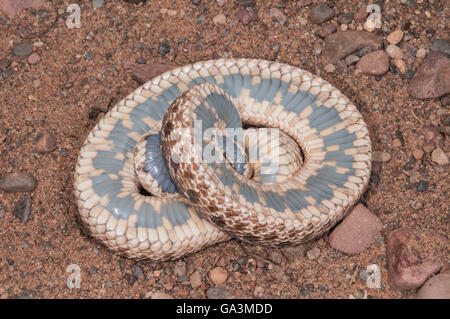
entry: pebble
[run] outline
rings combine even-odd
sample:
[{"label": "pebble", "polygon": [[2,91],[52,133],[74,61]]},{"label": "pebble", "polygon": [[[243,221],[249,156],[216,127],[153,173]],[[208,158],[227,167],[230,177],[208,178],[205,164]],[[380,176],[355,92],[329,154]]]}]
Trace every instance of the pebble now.
[{"label": "pebble", "polygon": [[144,58],[140,57],[139,56],[136,60],[136,63],[141,64],[146,64],[146,60]]},{"label": "pebble", "polygon": [[366,20],[366,19],[368,15],[367,9],[367,5],[364,5],[364,3],[356,13],[355,12],[354,18],[355,22],[360,23]]},{"label": "pebble", "polygon": [[21,11],[22,9],[31,8],[37,8],[43,5],[46,1],[47,0],[29,0],[25,1],[11,0],[0,0],[0,9],[10,18],[14,17],[15,16],[17,12]]},{"label": "pebble", "polygon": [[104,3],[104,0],[93,0],[92,3],[94,9],[96,9],[102,7]]},{"label": "pebble", "polygon": [[11,61],[6,58],[2,58],[4,59],[0,59],[0,71],[4,71],[10,66],[11,62]]},{"label": "pebble", "polygon": [[280,248],[283,252],[283,253],[289,261],[294,261],[299,260],[303,258],[305,254],[305,246],[301,245],[299,245],[297,246],[281,248]]},{"label": "pebble", "polygon": [[423,147],[424,152],[429,153],[431,153],[435,148],[435,147],[434,143],[430,142],[428,143],[426,143]]},{"label": "pebble", "polygon": [[357,68],[366,74],[375,75],[381,75],[385,73],[389,70],[389,56],[385,51],[381,50],[377,50],[363,56],[357,63]]},{"label": "pebble", "polygon": [[230,299],[231,297],[231,295],[226,288],[218,286],[210,288],[209,288],[206,293],[208,299]]},{"label": "pebble", "polygon": [[189,277],[190,284],[195,290],[195,288],[199,288],[202,284],[202,277],[201,273],[197,270]]},{"label": "pebble", "polygon": [[275,7],[271,7],[269,11],[269,15],[272,19],[273,20],[277,21],[279,24],[283,25],[287,22],[287,18],[285,14],[279,9]]},{"label": "pebble", "polygon": [[319,31],[318,34],[321,38],[325,38],[331,34],[336,32],[337,31],[337,27],[334,23],[330,22],[323,25]]},{"label": "pebble", "polygon": [[403,31],[399,30],[395,30],[387,36],[386,40],[391,44],[395,45],[399,43],[402,40],[403,36]]},{"label": "pebble", "polygon": [[419,48],[416,53],[416,57],[421,59],[425,57],[427,52],[426,51],[424,48]]},{"label": "pebble", "polygon": [[174,274],[177,276],[185,276],[187,272],[187,270],[186,263],[182,261],[177,261],[174,268]]},{"label": "pebble", "polygon": [[7,192],[31,192],[36,188],[37,184],[37,180],[28,173],[20,172],[22,173],[12,173],[5,175],[0,178],[0,189],[1,189]]},{"label": "pebble", "polygon": [[253,11],[249,11],[245,9],[240,9],[236,14],[236,16],[242,24],[247,25],[252,21],[254,20],[255,16],[255,12]]},{"label": "pebble", "polygon": [[319,3],[319,4],[313,7],[311,11],[311,14],[310,19],[311,23],[318,24],[325,22],[333,18],[334,14],[334,10],[325,4],[321,3]]},{"label": "pebble", "polygon": [[161,291],[157,291],[153,293],[152,292],[151,299],[175,299],[171,295]]},{"label": "pebble", "polygon": [[428,182],[426,181],[419,181],[418,185],[417,186],[417,190],[420,192],[426,191],[428,188]]},{"label": "pebble", "polygon": [[23,57],[28,56],[32,53],[32,44],[28,43],[24,43],[17,45],[13,48],[13,52],[15,55]]},{"label": "pebble", "polygon": [[423,158],[424,152],[423,150],[419,149],[415,149],[412,154],[413,154],[413,157],[417,160],[421,160]]},{"label": "pebble", "polygon": [[429,98],[436,98],[444,95],[450,92],[450,59],[444,55],[435,51],[431,51],[423,62],[409,83],[407,89],[409,94],[414,97],[422,99]]},{"label": "pebble", "polygon": [[441,269],[444,265],[440,251],[446,247],[446,240],[429,233],[419,231],[406,228],[400,228],[390,233],[387,240],[386,249],[388,268],[388,276],[390,285],[394,288],[403,290],[410,289],[415,289],[423,285],[427,278]]},{"label": "pebble", "polygon": [[409,203],[411,207],[417,210],[422,208],[423,206],[422,202],[416,199],[415,200],[411,200]]},{"label": "pebble", "polygon": [[399,45],[402,50],[405,59],[406,58],[412,58],[416,57],[417,50],[418,49],[408,42],[404,41],[401,41]]},{"label": "pebble", "polygon": [[13,211],[13,215],[17,218],[23,223],[27,223],[29,219],[31,210],[30,211],[31,205],[31,199],[29,195],[25,194],[23,198],[18,202],[16,203],[14,208]]},{"label": "pebble", "polygon": [[336,69],[336,67],[332,64],[327,64],[324,69],[326,69],[324,70],[328,73],[331,73],[335,71]]},{"label": "pebble", "polygon": [[393,59],[393,65],[397,67],[397,69],[401,72],[399,73],[405,74],[406,72],[406,62],[404,60],[397,58],[395,59]]},{"label": "pebble", "polygon": [[312,4],[312,0],[298,0],[296,4],[297,8],[301,8],[309,5]]},{"label": "pebble", "polygon": [[40,87],[41,81],[38,79],[34,79],[36,80],[33,80],[32,84],[34,88],[36,88]]},{"label": "pebble", "polygon": [[442,149],[438,148],[436,148],[433,152],[432,150],[431,157],[432,161],[438,164],[439,165],[445,165],[449,164],[449,160],[447,155]]},{"label": "pebble", "polygon": [[445,40],[439,39],[435,39],[432,44],[431,50],[436,51],[447,56],[449,59],[450,57],[450,42]]},{"label": "pebble", "polygon": [[345,63],[348,65],[350,65],[359,61],[361,59],[357,56],[352,54],[352,55],[347,56],[345,59]]},{"label": "pebble", "polygon": [[321,252],[319,248],[317,247],[313,247],[313,248],[307,251],[306,254],[307,258],[310,260],[315,260],[319,257]]},{"label": "pebble", "polygon": [[215,267],[210,273],[209,275],[212,282],[216,285],[220,285],[226,282],[228,275],[227,271],[224,268],[220,267]]},{"label": "pebble", "polygon": [[201,0],[191,0],[191,3],[195,5],[199,5],[201,2]]},{"label": "pebble", "polygon": [[383,45],[383,40],[381,36],[380,36],[363,31],[347,31],[341,32],[334,33],[328,36],[325,40],[324,54],[327,59],[332,62],[336,62],[354,52],[361,49],[366,48],[370,51],[377,50],[381,49]]},{"label": "pebble", "polygon": [[313,46],[313,53],[314,55],[318,55],[322,52],[322,48],[320,43],[319,41],[315,41],[314,45]]},{"label": "pebble", "polygon": [[329,237],[329,242],[332,247],[344,253],[352,255],[360,253],[369,247],[373,243],[383,227],[383,225],[377,216],[373,214],[363,205],[359,203],[355,206],[344,220],[334,228]]},{"label": "pebble", "polygon": [[218,0],[216,1],[218,6],[221,7],[223,7],[225,4],[225,0]]},{"label": "pebble", "polygon": [[137,81],[141,84],[142,84],[159,75],[174,68],[174,67],[169,65],[158,63],[152,63],[154,64],[144,65],[140,65],[138,66],[132,71],[131,76]]},{"label": "pebble", "polygon": [[354,14],[352,12],[349,12],[341,14],[338,18],[339,23],[344,24],[348,24],[352,22],[354,17]]},{"label": "pebble", "polygon": [[390,44],[386,49],[386,51],[391,58],[396,59],[402,59],[403,57],[403,52],[400,47],[397,46],[393,44]]},{"label": "pebble", "polygon": [[158,48],[158,52],[161,56],[165,57],[164,56],[169,53],[171,48],[169,44],[167,42],[164,42],[160,43],[160,44]]},{"label": "pebble", "polygon": [[427,280],[424,285],[420,288],[415,297],[417,299],[450,299],[450,273],[440,273]]},{"label": "pebble", "polygon": [[372,32],[376,30],[377,28],[376,21],[377,21],[375,16],[371,16],[373,17],[369,17],[366,21],[363,26],[364,30],[369,31],[367,32]]},{"label": "pebble", "polygon": [[221,13],[217,15],[213,18],[213,23],[217,25],[220,24],[226,24],[227,22],[226,16],[223,14]]},{"label": "pebble", "polygon": [[48,153],[54,151],[57,147],[57,143],[56,139],[54,135],[48,132],[44,132],[38,139],[36,143],[36,147],[35,148],[38,153]]},{"label": "pebble", "polygon": [[387,162],[391,159],[391,155],[389,153],[385,152],[378,151],[374,151],[372,155],[372,157],[373,161],[378,162]]},{"label": "pebble", "polygon": [[139,266],[135,265],[135,268],[133,274],[134,277],[140,280],[145,280],[145,275],[143,270]]}]

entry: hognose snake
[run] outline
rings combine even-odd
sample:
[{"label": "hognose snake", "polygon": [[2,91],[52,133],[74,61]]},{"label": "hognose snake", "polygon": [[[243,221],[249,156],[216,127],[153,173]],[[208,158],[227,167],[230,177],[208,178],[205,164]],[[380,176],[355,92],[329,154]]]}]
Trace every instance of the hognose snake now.
[{"label": "hognose snake", "polygon": [[[249,242],[275,246],[300,243],[318,236],[328,230],[340,220],[359,198],[367,185],[371,169],[371,143],[366,125],[356,107],[341,93],[325,80],[299,68],[271,61],[251,59],[220,59],[201,62],[176,68],[150,80],[121,101],[104,116],[90,133],[81,149],[76,168],[74,189],[81,217],[93,235],[114,251],[131,258],[158,261],[177,258],[233,237]],[[250,179],[244,171],[248,165],[244,164],[240,169],[233,163],[214,163],[190,161],[176,162],[172,159],[183,154],[194,139],[194,120],[202,120],[206,127],[249,125],[280,129],[280,169],[271,176]],[[154,196],[145,196],[139,185],[147,189]],[[303,152],[303,162],[291,163]]]}]

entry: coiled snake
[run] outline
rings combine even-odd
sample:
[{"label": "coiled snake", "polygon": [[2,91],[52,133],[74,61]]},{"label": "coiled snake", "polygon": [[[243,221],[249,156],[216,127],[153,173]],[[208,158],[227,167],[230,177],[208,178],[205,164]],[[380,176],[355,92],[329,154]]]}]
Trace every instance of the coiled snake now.
[{"label": "coiled snake", "polygon": [[[179,67],[154,78],[140,87],[120,102],[103,117],[89,135],[81,149],[76,168],[74,189],[81,217],[93,235],[116,252],[132,258],[158,261],[177,258],[233,237],[249,242],[275,246],[300,243],[322,234],[338,222],[360,197],[367,185],[371,169],[371,143],[366,125],[357,109],[344,95],[323,79],[299,68],[271,61],[251,59],[218,59]],[[239,161],[224,150],[224,162],[211,162],[195,156],[195,124],[199,120],[202,124],[201,133],[210,128],[216,128],[219,133],[208,141],[216,145],[226,140],[225,128],[240,128],[241,124],[280,129],[277,158],[268,159],[278,165],[278,169],[266,175],[253,166]],[[245,143],[234,142],[234,154],[246,158],[257,130],[253,129],[245,133]]]}]

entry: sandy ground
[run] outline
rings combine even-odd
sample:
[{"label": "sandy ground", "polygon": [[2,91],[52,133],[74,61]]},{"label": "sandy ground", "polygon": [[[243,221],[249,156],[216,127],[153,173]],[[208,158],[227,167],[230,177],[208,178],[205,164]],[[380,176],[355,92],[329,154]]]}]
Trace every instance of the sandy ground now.
[{"label": "sandy ground", "polygon": [[[406,90],[408,79],[394,68],[380,78],[356,73],[355,68],[339,61],[333,73],[324,72],[325,63],[317,48],[324,44],[315,33],[322,27],[308,22],[310,7],[298,9],[294,1],[265,1],[257,5],[257,19],[246,26],[234,18],[241,7],[229,0],[220,8],[215,1],[204,1],[198,7],[187,0],[160,0],[137,6],[116,0],[107,2],[100,8],[94,10],[90,1],[71,1],[81,6],[81,28],[68,29],[65,18],[55,19],[58,9],[65,11],[69,1],[57,1],[44,7],[46,14],[30,9],[11,20],[0,15],[0,58],[9,58],[13,72],[0,80],[0,175],[17,171],[29,172],[40,182],[32,194],[31,219],[24,224],[12,215],[14,205],[24,194],[0,192],[0,297],[74,298],[145,298],[157,292],[165,292],[176,298],[184,297],[203,298],[213,285],[207,274],[218,264],[228,271],[229,279],[220,286],[234,298],[348,298],[352,294],[374,298],[407,298],[415,294],[392,289],[387,282],[385,238],[393,229],[404,226],[448,236],[449,188],[448,167],[436,165],[426,153],[422,161],[411,164],[412,151],[425,143],[424,131],[427,126],[442,127],[441,115],[448,112],[438,99],[419,100],[409,96]],[[179,66],[184,64],[219,57],[251,57],[275,60],[303,68],[321,76],[339,89],[357,105],[369,127],[374,150],[388,152],[392,157],[389,162],[376,165],[378,179],[372,180],[364,197],[364,203],[385,224],[381,234],[370,248],[355,256],[347,256],[330,247],[325,236],[298,249],[298,258],[289,258],[276,249],[242,246],[235,240],[220,244],[184,258],[180,262],[138,263],[115,255],[87,234],[79,221],[72,188],[75,163],[82,143],[100,117],[92,116],[92,108],[106,109],[140,86],[123,66],[134,64],[139,57],[149,64],[156,62]],[[414,47],[430,48],[433,37],[448,38],[448,29],[440,27],[445,21],[444,11],[425,1],[416,10],[397,1],[384,1],[384,10],[392,18],[386,22],[389,32],[415,21],[406,33]],[[369,289],[358,273],[371,264],[381,267],[381,288]],[[36,139],[45,132],[50,132],[57,138],[57,150],[41,155],[35,151]],[[23,42],[38,43],[32,48],[41,58],[37,64],[30,64],[27,58],[12,54],[13,47]],[[81,270],[81,288],[69,289],[66,285],[68,265],[77,264]],[[339,0],[329,2],[341,12],[355,12],[359,2]],[[278,6],[289,19],[284,26],[268,17],[269,8]],[[410,177],[411,170],[418,172],[418,180],[428,181],[428,189],[420,192]],[[201,272],[200,286],[192,289],[189,278],[195,271]],[[320,256],[312,261],[303,252],[313,247],[320,248]],[[225,14],[229,23],[215,26],[211,20],[219,13]],[[170,44],[170,52],[164,56],[157,52],[161,42]],[[407,68],[414,70],[421,64],[413,58]],[[161,12],[161,8],[178,10],[174,16]],[[449,152],[448,137],[438,142]],[[422,205],[417,210],[409,202],[417,199]],[[264,257],[269,263],[262,262],[254,255]]]}]

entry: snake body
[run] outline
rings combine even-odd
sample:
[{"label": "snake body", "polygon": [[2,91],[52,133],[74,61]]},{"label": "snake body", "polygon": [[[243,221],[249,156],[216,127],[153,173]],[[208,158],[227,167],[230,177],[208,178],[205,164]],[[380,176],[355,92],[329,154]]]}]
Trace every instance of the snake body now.
[{"label": "snake body", "polygon": [[[174,259],[235,236],[249,242],[270,245],[296,244],[320,235],[338,222],[360,197],[367,185],[371,169],[371,145],[367,127],[355,106],[341,93],[325,80],[299,68],[271,61],[251,59],[220,59],[201,62],[174,69],[154,78],[136,90],[115,106],[92,130],[81,149],[76,168],[74,188],[82,220],[87,224],[93,236],[99,239],[116,252],[134,259],[161,260]],[[242,122],[255,126],[276,128],[294,142],[285,142],[281,148],[287,157],[290,147],[295,154],[296,144],[303,154],[303,163],[282,165],[282,169],[269,176],[249,179],[247,165],[241,166],[237,163],[212,163],[191,161],[176,163],[173,158],[187,152],[192,141],[193,123],[197,118],[212,127],[234,126]],[[138,185],[151,188],[150,193],[158,196],[144,196]],[[168,167],[153,169],[154,163],[161,163],[161,155]],[[174,136],[182,129],[181,139]]]}]

